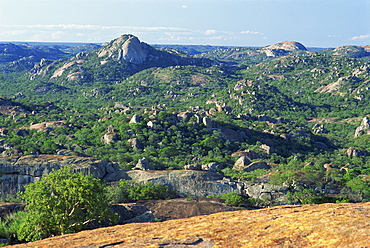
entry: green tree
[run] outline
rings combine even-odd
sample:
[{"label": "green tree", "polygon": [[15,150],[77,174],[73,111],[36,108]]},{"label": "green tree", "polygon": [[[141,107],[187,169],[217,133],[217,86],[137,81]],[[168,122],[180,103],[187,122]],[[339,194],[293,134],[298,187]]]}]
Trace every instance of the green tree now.
[{"label": "green tree", "polygon": [[27,213],[24,217],[23,223],[18,231],[18,238],[21,240],[32,241],[52,236],[76,232],[84,229],[89,223],[94,222],[110,221],[110,223],[115,223],[116,217],[110,209],[105,198],[105,186],[99,179],[80,173],[73,173],[71,167],[65,167],[44,176],[41,180],[26,186],[24,191],[20,196],[25,200]]}]

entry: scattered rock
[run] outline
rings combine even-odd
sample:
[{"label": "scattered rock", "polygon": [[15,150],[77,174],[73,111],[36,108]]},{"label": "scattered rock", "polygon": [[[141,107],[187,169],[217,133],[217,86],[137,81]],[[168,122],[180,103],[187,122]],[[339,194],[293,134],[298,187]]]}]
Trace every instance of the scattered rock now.
[{"label": "scattered rock", "polygon": [[132,170],[155,170],[155,168],[149,164],[149,162],[144,156],[143,158],[138,160],[138,162],[135,167],[132,168]]},{"label": "scattered rock", "polygon": [[346,153],[348,157],[357,157],[366,156],[370,156],[370,153],[366,150],[361,150],[355,149],[351,147],[347,149]]},{"label": "scattered rock", "polygon": [[184,169],[187,170],[201,170],[201,166],[198,164],[186,164],[188,165],[184,165]]},{"label": "scattered rock", "polygon": [[220,165],[218,163],[212,162],[213,163],[203,164],[201,167],[202,170],[207,171],[216,172],[221,169],[222,169]]}]

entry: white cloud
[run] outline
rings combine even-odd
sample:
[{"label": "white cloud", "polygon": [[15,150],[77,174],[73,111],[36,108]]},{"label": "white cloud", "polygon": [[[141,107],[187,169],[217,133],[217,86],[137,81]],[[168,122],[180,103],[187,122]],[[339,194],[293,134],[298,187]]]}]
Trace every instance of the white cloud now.
[{"label": "white cloud", "polygon": [[355,36],[349,39],[354,40],[362,40],[370,38],[370,34],[366,34],[366,35]]},{"label": "white cloud", "polygon": [[264,34],[259,32],[246,30],[247,31],[241,31],[240,34],[250,34],[259,35],[260,33],[260,35]]},{"label": "white cloud", "polygon": [[215,30],[206,30],[205,33],[205,35],[212,35],[217,33],[217,31]]},{"label": "white cloud", "polygon": [[184,5],[182,5],[181,8],[188,8],[188,6]]}]

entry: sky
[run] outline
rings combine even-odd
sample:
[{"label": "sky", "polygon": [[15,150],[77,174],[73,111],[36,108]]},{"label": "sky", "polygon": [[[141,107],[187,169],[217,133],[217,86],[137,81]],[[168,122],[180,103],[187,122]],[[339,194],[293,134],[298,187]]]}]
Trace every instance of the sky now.
[{"label": "sky", "polygon": [[343,45],[370,45],[370,0],[0,0],[0,41],[49,42],[67,42],[100,43],[108,42],[124,34],[132,34],[138,37],[141,41],[151,44],[215,45],[228,46],[265,46],[284,41],[297,41],[308,47],[337,47]]}]

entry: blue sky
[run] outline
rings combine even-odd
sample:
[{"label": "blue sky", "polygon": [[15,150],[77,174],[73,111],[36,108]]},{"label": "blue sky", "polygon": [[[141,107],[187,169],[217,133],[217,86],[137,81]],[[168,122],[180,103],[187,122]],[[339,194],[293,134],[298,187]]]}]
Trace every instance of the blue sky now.
[{"label": "blue sky", "polygon": [[264,46],[287,40],[300,42],[309,47],[335,47],[343,45],[370,45],[370,0],[98,0],[0,0],[0,41],[79,42],[100,43],[109,41],[123,34],[135,34],[140,40],[150,44],[186,44],[242,46]]}]

